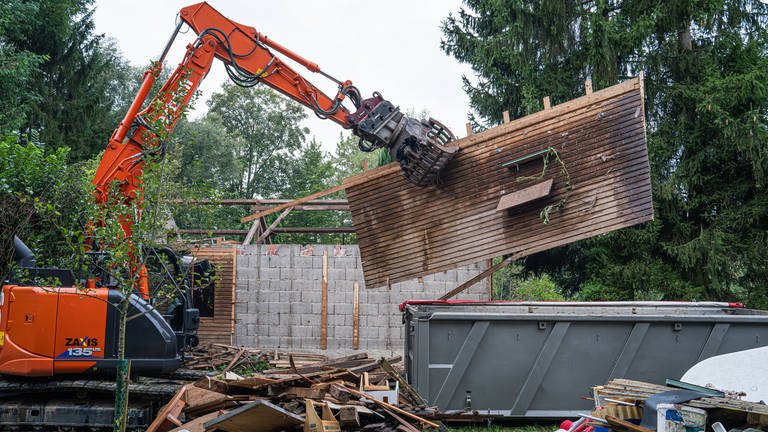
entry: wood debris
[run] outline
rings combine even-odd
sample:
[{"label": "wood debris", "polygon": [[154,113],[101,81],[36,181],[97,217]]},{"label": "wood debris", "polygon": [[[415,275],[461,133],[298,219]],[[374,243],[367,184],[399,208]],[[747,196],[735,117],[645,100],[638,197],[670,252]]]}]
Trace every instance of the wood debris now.
[{"label": "wood debris", "polygon": [[254,348],[239,347],[217,343],[211,343],[197,348],[187,353],[184,367],[188,369],[203,370],[219,370],[224,372],[232,370],[239,370],[256,371],[264,368],[267,364],[274,368],[290,368],[289,357],[293,358],[295,364],[299,366],[309,365],[328,360],[327,356],[321,354],[294,352],[275,350],[265,350]]},{"label": "wood debris", "polygon": [[[205,377],[183,387],[163,409],[147,431],[152,432],[167,432],[172,430],[207,431],[220,430],[234,432],[253,430],[267,432],[284,430],[289,431],[342,430],[346,431],[369,430],[416,432],[442,426],[416,413],[434,413],[435,409],[427,407],[425,401],[401,376],[400,357],[376,360],[363,353],[332,359],[313,354],[304,356],[299,353],[280,353],[215,344],[194,352],[187,366],[202,369],[206,367],[218,370],[220,375]],[[272,365],[269,369],[245,374],[241,371],[254,360]],[[397,402],[376,399],[377,392],[394,391],[398,389]],[[307,415],[308,408],[315,412]]]}]

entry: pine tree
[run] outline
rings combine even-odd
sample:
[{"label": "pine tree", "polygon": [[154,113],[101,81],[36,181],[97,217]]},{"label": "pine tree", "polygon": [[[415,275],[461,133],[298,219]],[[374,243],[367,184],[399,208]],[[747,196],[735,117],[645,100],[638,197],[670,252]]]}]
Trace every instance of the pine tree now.
[{"label": "pine tree", "polygon": [[556,0],[465,0],[466,8],[444,20],[442,50],[474,68],[475,80],[465,78],[465,87],[476,115],[470,118],[484,125],[499,123],[504,109],[517,117],[539,110],[541,97],[548,95],[557,103],[582,95],[584,78],[590,78],[598,90],[644,71],[647,125],[656,221],[529,258],[525,265],[531,271],[551,271],[562,286],[572,289],[585,288],[581,294],[591,299],[742,299],[757,307],[768,305],[768,116],[768,6],[757,0],[715,0],[659,2],[644,0]]}]

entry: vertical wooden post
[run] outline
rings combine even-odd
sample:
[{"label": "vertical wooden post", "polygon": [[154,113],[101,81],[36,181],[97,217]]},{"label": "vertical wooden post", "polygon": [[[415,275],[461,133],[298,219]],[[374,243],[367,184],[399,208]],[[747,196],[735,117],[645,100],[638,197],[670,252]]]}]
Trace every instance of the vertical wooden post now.
[{"label": "vertical wooden post", "polygon": [[363,159],[362,162],[362,169],[364,172],[368,170],[368,166],[367,159]]},{"label": "vertical wooden post", "polygon": [[353,349],[358,351],[359,345],[359,283],[354,281],[353,288]]},{"label": "vertical wooden post", "polygon": [[327,305],[328,301],[327,284],[328,262],[328,253],[326,248],[323,252],[322,261],[322,277],[321,288],[322,292],[321,309],[321,341],[320,346],[323,350],[327,349]]},{"label": "vertical wooden post", "polygon": [[473,133],[472,125],[469,121],[467,124],[466,122],[466,128],[467,136],[471,136]]},{"label": "vertical wooden post", "polygon": [[510,116],[509,111],[503,111],[503,123],[509,123],[510,121]]},{"label": "vertical wooden post", "polygon": [[[488,275],[488,300],[493,300],[493,274]],[[488,258],[487,263],[488,268],[491,268],[493,264],[493,258]]]},{"label": "vertical wooden post", "polygon": [[592,94],[593,90],[592,87],[592,83],[591,79],[587,79],[585,82],[585,94],[588,95]]},{"label": "vertical wooden post", "polygon": [[545,96],[543,99],[544,110],[548,110],[551,109],[551,103],[550,98],[549,96]]}]

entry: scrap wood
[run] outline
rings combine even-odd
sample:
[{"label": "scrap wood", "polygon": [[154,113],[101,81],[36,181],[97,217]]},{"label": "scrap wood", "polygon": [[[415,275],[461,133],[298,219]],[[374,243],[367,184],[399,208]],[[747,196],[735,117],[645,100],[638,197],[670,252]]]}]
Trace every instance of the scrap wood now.
[{"label": "scrap wood", "polygon": [[[439,428],[438,424],[427,420],[416,415],[408,412],[388,403],[376,399],[370,395],[367,394],[348,387],[343,387],[342,390],[350,393],[359,398],[365,398],[382,407],[396,412],[412,419],[422,424],[435,428]],[[338,385],[334,385],[335,387],[339,387]]]},{"label": "scrap wood", "polygon": [[[607,396],[613,398],[629,398],[635,400],[644,400],[651,395],[671,390],[675,390],[675,388],[666,386],[625,379],[615,379],[603,386],[595,387],[595,391],[601,396]],[[761,404],[724,397],[704,397],[699,399],[693,400],[683,404],[704,409],[721,408],[751,413],[768,415],[768,406]]]},{"label": "scrap wood", "polygon": [[185,405],[183,398],[190,385],[186,385],[179,389],[174,396],[160,411],[154,420],[147,429],[146,432],[165,432],[169,431],[177,426],[181,426],[181,422],[178,421],[177,417]]},{"label": "scrap wood", "polygon": [[[223,380],[224,373],[216,377],[205,377],[185,387],[184,391],[174,396],[175,400],[162,410],[155,422],[164,426],[152,432],[166,432],[182,424],[178,419],[185,419],[193,431],[210,430],[209,426],[224,431],[240,431],[246,425],[251,430],[270,432],[269,425],[276,422],[274,427],[282,430],[290,427],[282,416],[286,413],[301,418],[305,411],[306,400],[327,404],[343,421],[344,427],[365,430],[385,429],[413,432],[425,427],[435,427],[435,423],[408,412],[399,407],[374,399],[372,394],[356,390],[363,383],[363,389],[389,382],[396,378],[381,364],[386,364],[395,376],[399,375],[391,362],[400,362],[402,357],[374,360],[364,353],[333,359],[317,355],[310,366],[299,366],[293,353],[273,353],[254,349],[221,345],[209,347],[204,362],[226,360],[222,367],[239,362],[236,357],[247,358],[258,352],[259,358],[271,361],[286,355],[288,363],[294,366],[286,370],[272,370],[243,377],[228,373],[233,380]],[[288,421],[295,430],[297,423]]]},{"label": "scrap wood", "polygon": [[193,420],[185,423],[180,426],[173,429],[168,432],[206,432],[207,429],[204,427],[204,423],[211,420],[215,419],[220,416],[227,413],[229,411],[223,410],[219,411],[215,411]]},{"label": "scrap wood", "polygon": [[611,427],[612,430],[616,432],[654,432],[651,430],[646,428],[618,418],[611,416],[606,416],[605,419]]},{"label": "scrap wood", "polygon": [[382,357],[379,361],[379,363],[383,370],[393,379],[397,380],[400,384],[400,389],[404,392],[407,399],[417,406],[427,406],[428,402],[397,372],[389,361]]},{"label": "scrap wood", "polygon": [[203,423],[206,430],[222,430],[228,432],[243,432],[247,431],[260,432],[275,432],[290,428],[304,423],[304,417],[299,416],[265,400],[257,400],[216,418]]},{"label": "scrap wood", "polygon": [[409,423],[402,418],[397,415],[389,409],[383,408],[386,413],[399,422],[398,430],[405,432],[420,432],[420,430]]}]

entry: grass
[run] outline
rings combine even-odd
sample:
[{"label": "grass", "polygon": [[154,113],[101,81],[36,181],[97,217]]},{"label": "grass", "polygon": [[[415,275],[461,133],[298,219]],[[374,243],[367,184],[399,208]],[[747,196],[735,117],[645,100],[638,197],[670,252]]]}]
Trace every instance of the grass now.
[{"label": "grass", "polygon": [[538,424],[527,424],[521,423],[515,424],[511,423],[507,425],[494,425],[486,426],[482,425],[462,426],[449,426],[449,432],[555,432],[558,428],[558,423]]}]

